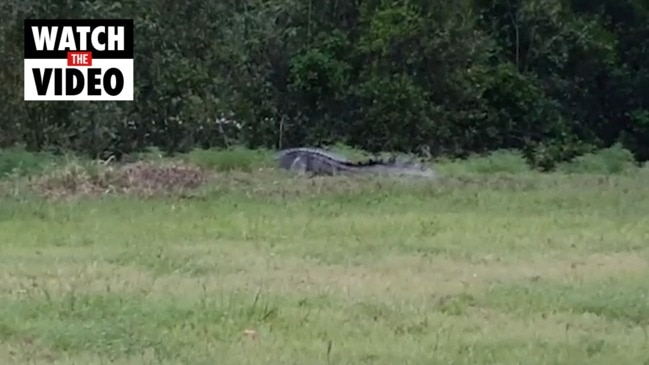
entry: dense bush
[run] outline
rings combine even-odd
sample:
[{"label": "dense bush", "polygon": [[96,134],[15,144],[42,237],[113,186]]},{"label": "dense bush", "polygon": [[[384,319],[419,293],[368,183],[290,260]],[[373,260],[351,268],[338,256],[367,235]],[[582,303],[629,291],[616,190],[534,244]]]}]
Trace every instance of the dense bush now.
[{"label": "dense bush", "polygon": [[[0,58],[0,147],[23,144],[30,150],[72,150],[96,157],[118,156],[154,146],[165,152],[183,152],[195,147],[243,146],[267,148],[342,143],[372,151],[389,150],[459,157],[502,149],[517,149],[535,166],[549,168],[576,156],[619,143],[633,152],[637,160],[649,160],[649,3],[643,0],[507,0],[321,1],[271,0],[218,1],[196,0],[180,2],[146,0],[104,1],[6,0],[0,7]],[[76,18],[80,17],[124,17],[136,19],[136,101],[115,103],[22,102],[22,18]]]}]

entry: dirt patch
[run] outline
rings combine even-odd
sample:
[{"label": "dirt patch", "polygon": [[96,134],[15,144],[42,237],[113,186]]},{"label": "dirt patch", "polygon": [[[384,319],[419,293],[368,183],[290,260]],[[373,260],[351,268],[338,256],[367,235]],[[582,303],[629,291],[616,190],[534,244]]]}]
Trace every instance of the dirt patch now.
[{"label": "dirt patch", "polygon": [[63,168],[57,169],[46,175],[38,178],[31,184],[34,190],[45,197],[56,199],[83,196],[94,196],[108,194],[133,194],[144,197],[162,196],[170,194],[177,194],[200,187],[208,180],[209,174],[199,167],[187,163],[177,162],[156,162],[142,161],[133,163],[117,165],[108,165],[98,164],[90,166],[85,166],[78,164],[71,164]]}]

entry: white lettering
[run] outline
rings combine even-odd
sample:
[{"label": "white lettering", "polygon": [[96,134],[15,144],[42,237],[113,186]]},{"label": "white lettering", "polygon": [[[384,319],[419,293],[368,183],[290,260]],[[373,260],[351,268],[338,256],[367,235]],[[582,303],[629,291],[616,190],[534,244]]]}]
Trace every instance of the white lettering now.
[{"label": "white lettering", "polygon": [[[88,35],[90,32],[90,43],[95,50],[102,51],[121,51],[125,50],[125,28],[121,26],[110,27],[102,26],[97,27],[91,31],[90,26],[80,26],[76,27],[64,26],[61,30],[61,34],[58,46],[58,51],[75,51],[88,50]],[[46,50],[51,51],[55,49],[56,41],[58,30],[58,26],[48,27],[40,27],[32,26],[32,33],[37,50],[42,51]],[[106,43],[100,42],[99,38],[101,33],[106,33],[107,39]],[[79,35],[79,47],[77,47],[76,40],[74,36],[75,30]]]},{"label": "white lettering", "polygon": [[120,26],[118,27],[110,27],[108,33],[108,49],[111,51],[116,50],[123,51],[125,47],[124,27]]},{"label": "white lettering", "polygon": [[72,27],[63,27],[61,35],[61,39],[59,45],[59,51],[67,50],[71,50],[72,51],[76,50],[76,45]]},{"label": "white lettering", "polygon": [[78,26],[76,29],[80,36],[80,45],[79,50],[86,50],[88,49],[87,40],[87,35],[90,31],[90,27],[88,26]]},{"label": "white lettering", "polygon": [[32,34],[34,39],[35,45],[37,50],[42,51],[46,50],[53,50],[55,45],[56,35],[59,27],[55,26],[51,28],[47,27],[40,28],[36,26],[32,26]]},{"label": "white lettering", "polygon": [[94,49],[98,51],[104,51],[105,49],[105,45],[99,42],[99,34],[105,32],[105,26],[99,26],[92,31],[91,38],[91,42],[93,46]]}]

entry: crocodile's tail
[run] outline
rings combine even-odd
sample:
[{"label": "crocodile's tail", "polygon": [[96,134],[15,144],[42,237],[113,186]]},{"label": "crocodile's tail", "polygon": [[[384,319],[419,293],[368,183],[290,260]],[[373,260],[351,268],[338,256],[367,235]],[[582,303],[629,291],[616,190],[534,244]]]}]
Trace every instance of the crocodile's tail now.
[{"label": "crocodile's tail", "polygon": [[365,168],[379,173],[383,173],[391,175],[404,176],[413,176],[431,178],[437,178],[437,173],[424,164],[413,159],[407,159],[399,158],[395,156],[391,156],[390,158],[384,159],[368,159],[368,160],[355,163],[350,163],[349,165],[360,168]]}]

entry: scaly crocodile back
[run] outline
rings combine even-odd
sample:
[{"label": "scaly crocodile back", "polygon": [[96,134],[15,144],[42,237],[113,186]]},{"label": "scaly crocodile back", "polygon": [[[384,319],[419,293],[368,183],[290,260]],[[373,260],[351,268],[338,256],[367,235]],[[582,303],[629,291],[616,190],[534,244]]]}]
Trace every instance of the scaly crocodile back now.
[{"label": "scaly crocodile back", "polygon": [[335,169],[334,166],[347,163],[347,159],[345,157],[317,148],[312,148],[300,147],[298,148],[292,148],[280,151],[277,155],[279,166],[287,170],[297,170],[302,172],[306,172],[312,170],[317,166],[321,166],[316,170],[321,170],[329,165],[331,170]]},{"label": "scaly crocodile back", "polygon": [[321,156],[339,162],[348,162],[347,158],[343,156],[318,148],[300,147],[295,148],[291,148],[280,151],[277,156],[281,159],[282,158],[290,155],[294,156],[299,154],[302,155],[312,154]]},{"label": "scaly crocodile back", "polygon": [[387,160],[377,159],[371,159],[360,162],[350,162],[345,157],[317,148],[300,147],[288,149],[279,152],[277,156],[280,167],[287,170],[298,171],[302,173],[307,173],[330,175],[341,172],[356,173],[354,172],[380,173],[403,176],[406,175],[411,176],[434,177],[435,173],[423,165],[412,161],[397,159],[393,157]]}]

